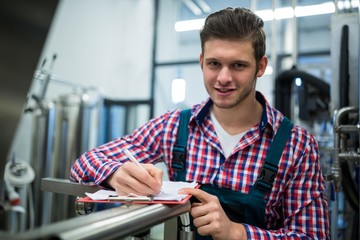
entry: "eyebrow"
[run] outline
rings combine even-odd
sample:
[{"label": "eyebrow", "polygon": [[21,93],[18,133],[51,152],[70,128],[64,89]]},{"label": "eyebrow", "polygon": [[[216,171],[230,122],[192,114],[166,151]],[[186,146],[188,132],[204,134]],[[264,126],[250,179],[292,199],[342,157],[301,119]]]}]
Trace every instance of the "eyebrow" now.
[{"label": "eyebrow", "polygon": [[[236,59],[229,62],[233,63],[231,64],[236,63],[248,64],[251,62],[247,60],[237,59]],[[220,62],[222,61],[218,59],[220,58],[209,57],[211,58],[205,58],[204,60],[205,62],[209,62],[216,61]]]},{"label": "eyebrow", "polygon": [[210,58],[206,58],[203,60],[208,61],[219,61],[218,58],[214,58],[212,57]]}]

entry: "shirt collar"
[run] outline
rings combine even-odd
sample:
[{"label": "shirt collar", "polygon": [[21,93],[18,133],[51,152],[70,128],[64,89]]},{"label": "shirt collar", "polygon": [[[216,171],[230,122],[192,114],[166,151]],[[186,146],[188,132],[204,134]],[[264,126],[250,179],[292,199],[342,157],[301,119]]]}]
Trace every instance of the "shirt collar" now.
[{"label": "shirt collar", "polygon": [[[275,125],[274,121],[275,117],[274,114],[275,114],[274,110],[269,104],[265,98],[260,92],[256,91],[256,98],[259,103],[263,106],[263,110],[260,123],[259,122],[259,127],[262,132],[266,127],[268,124],[273,129],[274,125]],[[210,107],[211,107],[213,103],[211,99],[209,97],[205,102],[201,103],[195,111],[194,113],[195,117],[194,117],[189,121],[191,121],[195,118],[196,118],[196,122],[200,125],[202,124],[206,116],[208,116],[210,111]]]},{"label": "shirt collar", "polygon": [[262,104],[263,110],[260,123],[259,124],[260,129],[263,131],[265,128],[268,121],[267,112],[267,102],[265,98],[261,93],[257,91],[256,94],[256,100]]}]

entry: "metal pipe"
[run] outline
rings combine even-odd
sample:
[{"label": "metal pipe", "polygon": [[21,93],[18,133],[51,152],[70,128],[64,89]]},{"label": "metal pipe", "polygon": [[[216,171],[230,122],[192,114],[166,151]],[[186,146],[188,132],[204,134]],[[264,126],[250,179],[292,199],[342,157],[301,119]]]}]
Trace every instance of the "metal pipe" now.
[{"label": "metal pipe", "polygon": [[331,169],[332,169],[331,179],[334,183],[334,185],[335,191],[339,192],[341,188],[341,178],[340,159],[341,145],[340,147],[341,141],[341,136],[340,136],[344,129],[347,130],[359,130],[359,127],[348,127],[351,125],[341,125],[341,120],[345,117],[350,113],[354,112],[358,112],[358,107],[344,107],[334,112],[334,161]]},{"label": "metal pipe", "polygon": [[19,234],[16,239],[72,239],[89,239],[111,239],[125,237],[137,234],[152,227],[189,211],[190,209],[190,203],[189,201],[184,204],[174,205],[155,204],[151,205],[136,205],[122,206],[94,213],[89,215],[81,216],[52,224]]},{"label": "metal pipe", "polygon": [[96,90],[96,87],[92,86],[87,86],[75,83],[73,83],[65,78],[55,74],[40,70],[36,70],[34,73],[34,78],[39,81],[44,82],[44,86],[45,84],[46,86],[45,90],[43,90],[40,97],[44,98],[46,93],[46,89],[47,89],[49,84],[52,83],[69,87],[79,92],[84,92],[87,90]]},{"label": "metal pipe", "polygon": [[[327,179],[332,181],[334,185],[335,195],[335,199],[338,199],[340,190],[341,190],[342,180],[341,172],[340,161],[341,160],[357,157],[359,156],[359,154],[355,154],[351,152],[345,152],[345,149],[342,149],[341,142],[341,133],[347,133],[359,131],[359,125],[354,126],[350,125],[341,125],[342,121],[349,113],[360,111],[358,107],[344,107],[335,111],[333,120],[334,124],[333,128],[334,134],[334,161],[331,168],[331,173]],[[332,204],[331,215],[331,239],[338,239],[338,226],[337,224],[339,215],[338,212],[338,204],[337,202],[334,204]]]},{"label": "metal pipe", "polygon": [[34,211],[36,218],[33,224],[36,226],[49,223],[50,219],[43,209],[51,209],[52,205],[48,203],[51,196],[47,193],[40,192],[41,176],[48,176],[52,175],[51,171],[53,162],[52,161],[52,156],[51,151],[54,147],[55,121],[55,108],[53,102],[40,101],[35,109],[33,109],[34,118],[33,125],[33,130],[32,134],[33,140],[31,160],[31,164],[33,167],[36,174],[34,182],[32,184],[32,188],[34,192]]},{"label": "metal pipe", "polygon": [[360,159],[360,154],[355,152],[347,152],[343,153],[339,153],[339,159],[351,160],[355,160]]},{"label": "metal pipe", "polygon": [[[341,123],[342,118],[347,114],[352,113],[357,113],[359,110],[359,108],[354,106],[350,106],[348,107],[344,107],[338,110],[337,111],[335,114],[334,125],[335,127],[339,127]],[[337,130],[336,128],[335,130]]]}]

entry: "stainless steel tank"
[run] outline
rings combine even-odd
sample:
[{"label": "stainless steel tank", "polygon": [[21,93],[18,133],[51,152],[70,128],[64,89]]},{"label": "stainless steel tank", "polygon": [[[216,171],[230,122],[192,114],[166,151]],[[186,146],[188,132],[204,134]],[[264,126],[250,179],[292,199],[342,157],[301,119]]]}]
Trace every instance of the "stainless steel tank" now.
[{"label": "stainless steel tank", "polygon": [[32,164],[36,173],[33,189],[34,189],[34,209],[36,218],[35,220],[36,226],[45,225],[49,223],[66,219],[76,215],[74,209],[75,197],[47,192],[41,192],[41,179],[45,177],[52,177],[56,178],[69,179],[69,173],[72,164],[78,156],[90,148],[91,140],[91,136],[97,136],[91,133],[92,125],[96,125],[97,119],[98,98],[95,91],[84,91],[80,93],[73,93],[62,95],[57,98],[52,102],[48,103],[41,103],[34,113],[33,142]]}]

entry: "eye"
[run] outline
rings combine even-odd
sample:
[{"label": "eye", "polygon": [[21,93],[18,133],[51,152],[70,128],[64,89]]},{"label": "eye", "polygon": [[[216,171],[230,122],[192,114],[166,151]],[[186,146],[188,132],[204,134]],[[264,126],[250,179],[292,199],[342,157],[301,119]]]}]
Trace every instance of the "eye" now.
[{"label": "eye", "polygon": [[239,62],[232,64],[233,68],[236,69],[244,69],[247,65],[243,63]]},{"label": "eye", "polygon": [[208,66],[213,68],[216,67],[220,66],[220,63],[217,61],[211,61],[207,62],[207,64]]}]

